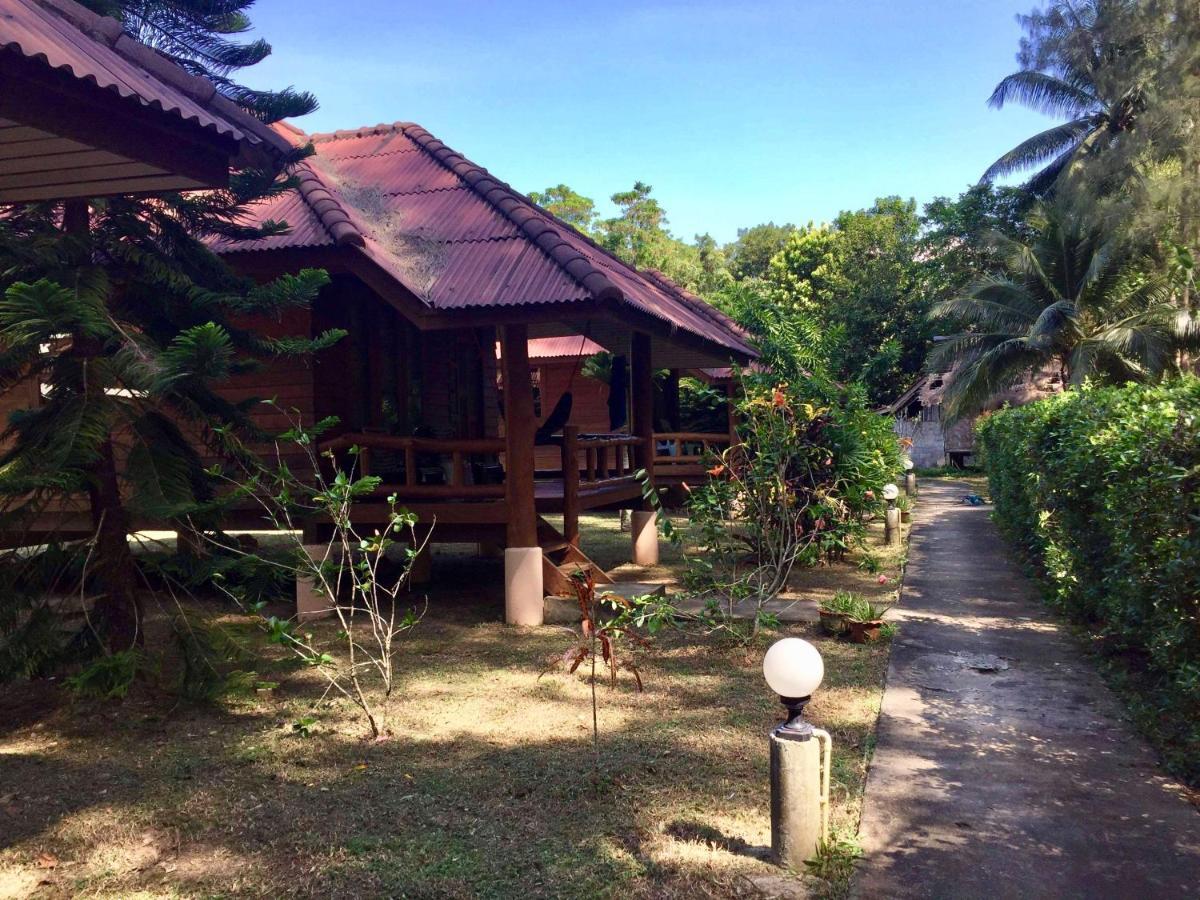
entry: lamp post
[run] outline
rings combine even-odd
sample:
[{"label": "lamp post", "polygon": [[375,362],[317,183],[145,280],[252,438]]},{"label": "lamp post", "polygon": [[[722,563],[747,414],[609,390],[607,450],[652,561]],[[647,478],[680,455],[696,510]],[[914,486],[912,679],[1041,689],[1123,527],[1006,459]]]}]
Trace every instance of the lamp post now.
[{"label": "lamp post", "polygon": [[882,494],[887,503],[885,522],[885,544],[889,546],[900,544],[901,536],[900,511],[896,506],[895,502],[899,496],[899,488],[894,484],[889,483],[883,487]]},{"label": "lamp post", "polygon": [[824,667],[821,655],[813,645],[799,638],[786,638],[773,643],[763,658],[764,679],[787,709],[787,719],[770,731],[772,854],[778,864],[798,869],[815,854],[828,832],[828,802],[831,744],[830,735],[803,719],[803,711],[823,679]]},{"label": "lamp post", "polygon": [[914,497],[918,494],[917,477],[914,468],[914,464],[911,458],[906,456],[903,460],[903,467],[905,471],[905,491],[907,496]]}]

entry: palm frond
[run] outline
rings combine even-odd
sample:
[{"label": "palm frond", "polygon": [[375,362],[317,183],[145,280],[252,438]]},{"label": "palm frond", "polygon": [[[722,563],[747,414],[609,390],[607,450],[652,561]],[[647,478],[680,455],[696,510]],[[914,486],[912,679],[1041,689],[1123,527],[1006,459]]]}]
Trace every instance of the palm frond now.
[{"label": "palm frond", "polygon": [[1024,141],[991,164],[980,179],[981,183],[990,182],[1000,177],[1039,166],[1075,148],[1089,133],[1100,125],[1095,116],[1085,116],[1050,128]]},{"label": "palm frond", "polygon": [[1008,102],[1015,101],[1034,110],[1056,117],[1063,116],[1078,118],[1097,111],[1101,103],[1094,93],[1076,83],[1072,83],[1040,71],[1022,70],[1006,77],[997,85],[988,101],[989,106],[1000,109]]}]

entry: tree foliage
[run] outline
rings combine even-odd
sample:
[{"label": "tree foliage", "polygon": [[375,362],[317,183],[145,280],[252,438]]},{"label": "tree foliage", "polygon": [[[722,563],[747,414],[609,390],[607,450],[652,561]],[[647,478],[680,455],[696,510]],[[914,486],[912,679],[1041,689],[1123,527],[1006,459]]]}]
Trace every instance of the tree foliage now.
[{"label": "tree foliage", "polygon": [[792,234],[783,250],[772,259],[767,279],[773,301],[803,309],[826,335],[831,376],[844,381],[861,380],[873,402],[883,402],[901,393],[922,368],[930,329],[926,316],[931,303],[928,265],[920,257],[920,222],[914,202],[893,197],[879,199],[870,209],[841,213],[830,226],[809,226]]},{"label": "tree foliage", "polygon": [[784,249],[797,226],[790,224],[776,225],[773,221],[746,228],[738,228],[737,239],[726,246],[725,251],[730,273],[734,279],[741,280],[765,277],[774,256]]},{"label": "tree foliage", "polygon": [[272,51],[270,44],[261,38],[240,42],[234,39],[253,29],[247,13],[256,0],[82,0],[83,5],[97,13],[118,19],[135,38],[157,50],[192,74],[204,77],[213,82],[222,94],[268,122],[306,114],[317,109],[316,97],[290,87],[275,91],[250,89],[236,82],[233,77],[238,71],[263,61]]},{"label": "tree foliage", "polygon": [[597,217],[594,200],[576,192],[564,184],[549,187],[541,192],[532,192],[529,196],[532,201],[585,235],[592,235]]},{"label": "tree foliage", "polygon": [[1053,0],[1046,9],[1017,17],[1026,33],[1017,58],[1021,69],[1000,81],[988,102],[997,109],[1014,101],[1048,115],[1063,117],[1067,120],[1029,138],[996,160],[983,175],[984,180],[1031,169],[1037,170],[1029,182],[1030,189],[1041,194],[1049,190],[1060,176],[1087,157],[1099,155],[1123,141],[1146,107],[1145,85],[1131,60],[1143,57],[1148,51],[1147,36],[1127,27],[1128,17],[1135,16],[1139,5],[1135,0]]},{"label": "tree foliage", "polygon": [[1029,221],[1035,232],[1031,242],[1000,240],[1005,256],[1003,272],[983,276],[963,293],[936,306],[935,314],[966,323],[970,327],[937,345],[929,361],[935,370],[955,369],[946,392],[946,410],[951,417],[978,411],[987,399],[1030,373],[1050,367],[1058,369],[1065,385],[1077,385],[1089,378],[1112,382],[1153,380],[1178,369],[1178,351],[1197,344],[1200,331],[1189,317],[1180,315],[1161,267],[1120,250],[1117,239],[1086,220],[1059,208],[1042,206]]},{"label": "tree foliage", "polygon": [[[207,238],[250,239],[284,231],[286,223],[268,222],[258,229],[244,225],[247,206],[295,188],[286,171],[308,151],[300,149],[283,162],[283,172],[246,170],[232,174],[228,188],[197,193],[36,204],[8,208],[0,221],[0,390],[32,386],[30,406],[13,412],[0,434],[0,522],[10,536],[35,523],[44,509],[81,508],[90,514],[91,538],[70,548],[78,561],[52,589],[98,597],[87,640],[113,655],[145,641],[140,578],[127,539],[138,520],[209,525],[218,497],[197,446],[218,457],[247,453],[245,441],[260,436],[249,413],[255,401],[231,402],[214,390],[216,383],[282,355],[307,353],[338,338],[337,334],[275,338],[263,337],[260,323],[310,303],[326,279],[324,273],[307,270],[262,285],[236,276],[203,244]],[[223,93],[268,119],[309,110],[315,105],[309,95],[249,91],[234,83],[230,76],[271,52],[266,42],[237,43],[230,38],[248,30],[247,1],[112,2],[92,4],[98,11],[119,16],[127,28],[189,71],[212,78]],[[29,572],[26,558],[14,554],[0,560],[0,579],[19,583]],[[0,605],[21,600],[0,585]],[[0,620],[19,621],[22,616],[9,610]]]}]

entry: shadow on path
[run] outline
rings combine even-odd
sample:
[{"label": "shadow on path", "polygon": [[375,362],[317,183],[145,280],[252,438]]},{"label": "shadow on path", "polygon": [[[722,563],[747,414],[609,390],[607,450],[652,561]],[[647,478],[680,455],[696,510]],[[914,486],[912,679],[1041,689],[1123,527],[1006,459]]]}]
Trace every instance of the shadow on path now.
[{"label": "shadow on path", "polygon": [[1155,755],[1122,718],[1120,706],[1075,643],[1037,599],[1033,587],[1008,558],[988,514],[991,507],[971,507],[958,501],[973,490],[964,484],[925,481],[914,531],[879,726],[877,747],[868,778],[860,835],[865,853],[854,890],[859,897],[1025,897],[1152,898],[1196,897],[1200,891],[1200,815],[1177,784],[1161,773]]}]

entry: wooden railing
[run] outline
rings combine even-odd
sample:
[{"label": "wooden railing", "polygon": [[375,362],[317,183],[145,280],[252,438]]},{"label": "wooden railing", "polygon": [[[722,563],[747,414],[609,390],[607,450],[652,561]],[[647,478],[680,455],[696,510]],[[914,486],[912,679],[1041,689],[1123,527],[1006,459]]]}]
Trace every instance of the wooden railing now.
[{"label": "wooden railing", "polygon": [[[702,464],[711,452],[721,452],[730,445],[731,439],[729,433],[675,432],[655,433],[655,448],[654,464],[656,472],[668,474],[674,469],[683,469],[694,470]],[[666,441],[673,452],[663,453],[659,451],[658,445]]]},{"label": "wooden railing", "polygon": [[[347,433],[321,443],[318,448],[321,452],[332,451],[336,464],[347,467],[345,456],[352,448],[357,448],[356,471],[359,476],[375,475],[382,478],[381,493],[400,488],[405,497],[437,499],[479,499],[503,497],[505,492],[502,474],[497,483],[475,483],[474,477],[468,477],[467,467],[475,457],[492,472],[498,470],[497,456],[505,450],[504,438],[460,439],[441,439],[406,437],[369,433]],[[421,483],[420,456],[450,457],[449,472],[440,462],[423,467],[431,472],[440,470],[445,483]],[[389,466],[386,459],[387,454],[398,455]]]},{"label": "wooden railing", "polygon": [[627,435],[582,435],[577,426],[564,426],[561,447],[561,466],[563,485],[563,503],[564,535],[570,543],[578,545],[579,537],[578,519],[580,508],[579,496],[581,487],[586,488],[617,480],[631,478],[637,469],[636,462],[637,451],[643,444],[643,438]]}]

